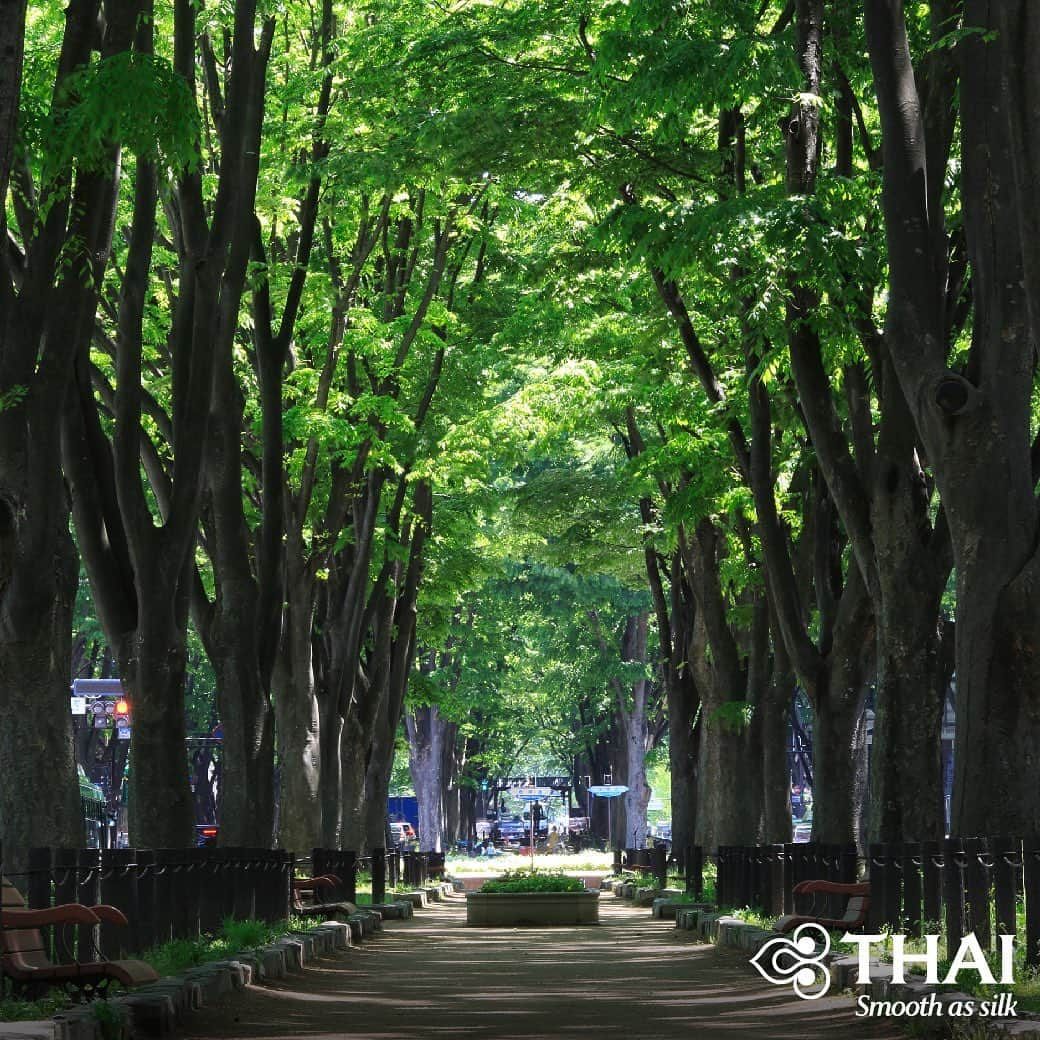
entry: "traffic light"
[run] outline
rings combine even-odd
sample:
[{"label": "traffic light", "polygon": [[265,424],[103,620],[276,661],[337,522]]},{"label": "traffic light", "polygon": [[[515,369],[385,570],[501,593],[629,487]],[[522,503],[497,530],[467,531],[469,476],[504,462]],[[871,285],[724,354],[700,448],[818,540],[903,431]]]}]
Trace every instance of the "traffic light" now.
[{"label": "traffic light", "polygon": [[128,701],[121,697],[115,704],[114,713],[117,717],[129,717],[130,709]]}]

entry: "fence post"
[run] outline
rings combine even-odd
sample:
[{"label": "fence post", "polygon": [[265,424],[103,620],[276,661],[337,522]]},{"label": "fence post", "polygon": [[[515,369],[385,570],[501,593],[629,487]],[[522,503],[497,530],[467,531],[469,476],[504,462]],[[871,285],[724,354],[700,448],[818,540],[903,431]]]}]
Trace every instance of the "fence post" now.
[{"label": "fence post", "polygon": [[381,904],[385,902],[386,896],[385,848],[374,848],[371,853],[372,871],[372,904]]},{"label": "fence post", "polygon": [[964,935],[964,922],[965,900],[962,875],[963,867],[963,842],[956,838],[949,838],[944,841],[944,863],[943,880],[947,941],[947,948],[952,949],[958,947]]},{"label": "fence post", "polygon": [[973,838],[965,841],[965,878],[966,927],[968,931],[974,933],[982,949],[989,949],[991,945],[990,912],[990,890],[988,872],[985,859],[986,844],[981,838]]},{"label": "fence post", "polygon": [[884,856],[884,846],[876,843],[871,843],[868,850],[868,861],[869,881],[871,886],[870,909],[869,915],[871,932],[879,932],[885,922],[886,895],[885,890],[888,878],[883,868]]},{"label": "fence post", "polygon": [[939,931],[942,908],[942,860],[940,844],[936,841],[928,841],[921,844],[922,875],[922,907],[923,921],[935,925],[934,931]]},{"label": "fence post", "polygon": [[291,852],[284,850],[278,850],[279,868],[279,899],[278,904],[279,918],[287,921],[293,912],[292,881],[294,874],[294,859]]},{"label": "fence post", "polygon": [[155,945],[163,945],[173,938],[173,904],[176,886],[174,880],[174,864],[177,854],[177,849],[159,849],[155,851],[155,863],[154,867],[155,881],[154,889],[155,909],[153,927]]},{"label": "fence post", "polygon": [[1026,964],[1030,966],[1040,966],[1040,838],[1030,837],[1023,842],[1023,885],[1025,901],[1026,950]]},{"label": "fence post", "polygon": [[907,843],[903,845],[902,866],[903,888],[903,913],[908,934],[919,937],[921,933],[921,905],[922,883],[920,870],[921,864],[921,843]]},{"label": "fence post", "polygon": [[[71,848],[59,848],[54,851],[53,861],[54,883],[54,903],[58,905],[77,901],[77,851]],[[54,960],[59,963],[69,963],[75,958],[72,946],[73,936],[66,933],[64,940],[56,934],[54,938]]]},{"label": "fence post", "polygon": [[990,849],[993,863],[992,872],[996,930],[998,934],[1016,935],[1016,865],[1020,860],[1020,849],[1016,847],[1017,843],[1010,836],[1002,835],[990,840]]},{"label": "fence post", "polygon": [[130,922],[134,937],[135,952],[139,953],[151,947],[154,943],[155,889],[155,853],[148,849],[138,849],[136,854],[137,870],[137,918]]},{"label": "fence post", "polygon": [[[26,904],[31,909],[48,909],[51,905],[52,855],[51,847],[35,847],[28,850],[27,864],[28,870],[26,889]],[[53,949],[52,927],[40,928],[45,950]]]},{"label": "fence post", "polygon": [[357,899],[357,853],[352,850],[344,850],[342,854],[342,869],[341,878],[344,883],[344,897],[346,901],[356,905]]},{"label": "fence post", "polygon": [[222,865],[217,847],[211,846],[202,846],[199,851],[198,869],[201,883],[200,900],[200,928],[207,933],[216,933],[220,928],[223,917],[222,894]]},{"label": "fence post", "polygon": [[667,888],[667,847],[663,844],[653,846],[652,854],[654,873],[659,890]]},{"label": "fence post", "polygon": [[[96,905],[99,901],[99,879],[101,858],[99,850],[89,849],[77,850],[77,890],[76,901],[87,906]],[[77,929],[77,960],[97,960],[98,946],[98,930],[96,926],[80,925]]]}]

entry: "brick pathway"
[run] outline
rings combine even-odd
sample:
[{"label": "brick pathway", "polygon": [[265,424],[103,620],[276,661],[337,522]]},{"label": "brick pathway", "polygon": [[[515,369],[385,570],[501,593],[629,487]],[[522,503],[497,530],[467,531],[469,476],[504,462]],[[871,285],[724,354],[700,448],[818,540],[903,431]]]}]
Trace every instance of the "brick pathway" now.
[{"label": "brick pathway", "polygon": [[648,911],[629,908],[603,896],[600,927],[545,930],[465,928],[465,905],[461,896],[418,913],[410,922],[388,921],[384,933],[343,957],[315,962],[306,973],[229,999],[195,1015],[181,1036],[188,1040],[274,1040],[278,1038],[386,1040],[445,1037],[449,1040],[571,1040],[683,1038],[702,1040],[895,1040],[903,1035],[894,1025],[857,1019],[848,995],[806,1003],[760,980],[742,957],[695,943],[665,922],[651,920]]}]

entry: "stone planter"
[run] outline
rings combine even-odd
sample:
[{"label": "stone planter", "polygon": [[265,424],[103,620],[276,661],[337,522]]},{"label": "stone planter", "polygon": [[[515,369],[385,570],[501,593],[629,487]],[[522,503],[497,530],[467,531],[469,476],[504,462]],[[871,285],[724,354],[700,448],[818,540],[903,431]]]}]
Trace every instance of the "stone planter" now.
[{"label": "stone planter", "polygon": [[467,924],[481,926],[560,925],[591,925],[599,923],[598,912],[599,893],[594,891],[557,893],[467,893]]}]

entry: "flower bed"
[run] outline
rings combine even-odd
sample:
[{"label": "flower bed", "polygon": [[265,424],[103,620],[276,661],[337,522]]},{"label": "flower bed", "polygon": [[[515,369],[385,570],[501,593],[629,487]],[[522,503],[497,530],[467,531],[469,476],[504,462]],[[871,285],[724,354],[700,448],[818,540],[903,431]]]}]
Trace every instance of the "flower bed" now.
[{"label": "flower bed", "polygon": [[482,926],[557,925],[575,925],[598,924],[598,892],[586,890],[582,880],[559,872],[517,871],[486,883],[481,891],[467,894],[467,924]]}]

